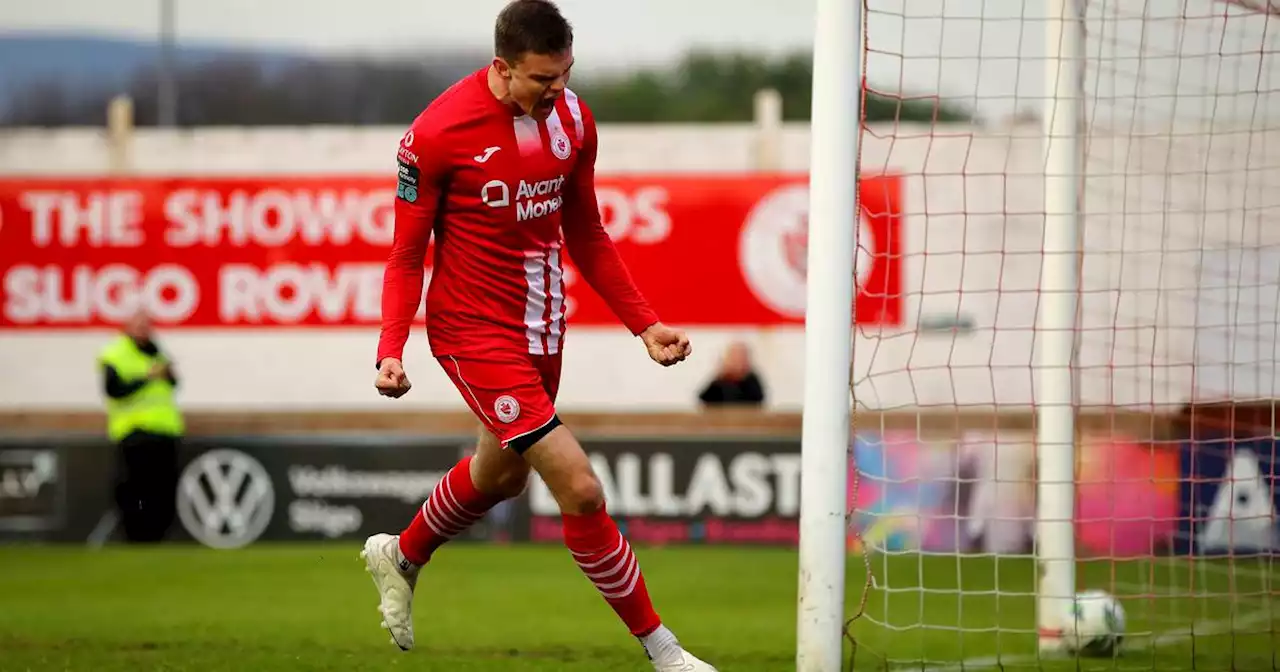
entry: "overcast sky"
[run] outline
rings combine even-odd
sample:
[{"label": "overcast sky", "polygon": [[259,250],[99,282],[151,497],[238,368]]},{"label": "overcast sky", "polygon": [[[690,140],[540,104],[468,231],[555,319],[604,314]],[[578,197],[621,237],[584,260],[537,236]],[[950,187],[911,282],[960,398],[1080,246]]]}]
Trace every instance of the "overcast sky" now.
[{"label": "overcast sky", "polygon": [[[966,103],[997,114],[1034,105],[1043,88],[1043,63],[1033,58],[1043,53],[1045,0],[870,0],[868,78],[876,88],[966,97]],[[1091,84],[1094,90],[1132,108],[1132,99],[1157,101],[1177,87],[1181,104],[1194,95],[1211,99],[1280,90],[1280,64],[1273,64],[1278,26],[1260,17],[1244,15],[1215,0],[1089,0],[1090,36],[1085,49],[1104,74]],[[301,49],[317,52],[396,52],[442,48],[490,49],[493,18],[507,0],[175,0],[179,40]],[[576,46],[581,70],[668,61],[694,47],[747,48],[771,52],[811,48],[816,0],[559,0],[560,7],[576,26]],[[146,39],[156,36],[160,0],[0,0],[0,30],[71,30]],[[1247,101],[1235,100],[1244,114],[1259,108]],[[1222,114],[1221,100],[1211,100],[1218,115]],[[1135,56],[1140,43],[1145,59],[1123,58]]]},{"label": "overcast sky", "polygon": [[[506,0],[175,0],[178,32],[182,38],[253,45],[300,47],[317,51],[338,50],[376,51],[460,46],[483,47],[490,43],[494,18]],[[811,39],[815,0],[574,0],[561,0],[557,3],[577,28],[577,45],[583,59],[619,63],[631,57],[662,60],[695,44],[771,48],[806,47]],[[0,3],[0,27],[15,29],[89,29],[116,34],[144,37],[155,36],[161,0],[5,0]]]},{"label": "overcast sky", "polygon": [[[445,48],[491,49],[492,20],[507,0],[173,0],[175,8],[178,40],[303,49],[316,52],[391,52]],[[811,49],[817,0],[558,0],[562,10],[575,25],[579,70],[585,74],[600,69],[668,61],[693,48],[737,48],[774,52]],[[1017,16],[1026,10],[1024,0],[882,0],[880,0],[872,2],[874,39],[890,51],[923,56],[917,60],[881,57],[871,59],[872,79],[897,89],[936,91],[947,80],[953,93],[973,93],[978,68],[958,60],[942,78],[938,49],[945,42],[955,54],[969,53],[981,42],[992,53],[1018,54],[1021,42],[1018,29],[989,30],[984,38],[975,22],[962,20],[964,16]],[[156,37],[161,0],[0,0],[0,27],[21,30],[74,30],[149,39]],[[896,18],[909,5],[913,20]],[[1028,24],[1032,41],[1039,40],[1039,29]],[[998,79],[1017,80],[1011,70]],[[954,21],[938,21],[945,11]]]}]

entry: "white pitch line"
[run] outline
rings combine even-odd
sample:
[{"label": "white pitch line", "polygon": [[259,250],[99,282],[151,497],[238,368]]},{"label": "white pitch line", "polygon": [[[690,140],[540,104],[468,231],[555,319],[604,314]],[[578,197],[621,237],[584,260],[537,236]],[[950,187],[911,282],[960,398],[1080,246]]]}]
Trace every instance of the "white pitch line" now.
[{"label": "white pitch line", "polygon": [[[1237,628],[1244,628],[1272,621],[1273,615],[1268,611],[1259,611],[1240,618],[1203,623],[1184,630],[1167,631],[1155,637],[1147,636],[1133,638],[1146,643],[1139,646],[1128,645],[1123,647],[1127,650],[1136,648],[1141,649],[1177,643],[1198,636],[1226,634]],[[1008,656],[989,656],[967,659],[958,663],[942,666],[923,668],[920,672],[962,672],[992,668],[1008,664],[1024,664],[1044,660],[1065,659],[1050,655],[1040,656],[1019,654]]]}]

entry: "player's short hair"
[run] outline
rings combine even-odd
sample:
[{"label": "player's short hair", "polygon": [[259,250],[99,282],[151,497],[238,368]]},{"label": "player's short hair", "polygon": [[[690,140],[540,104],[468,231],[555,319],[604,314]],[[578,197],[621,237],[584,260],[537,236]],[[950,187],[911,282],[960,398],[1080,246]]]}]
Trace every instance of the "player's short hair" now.
[{"label": "player's short hair", "polygon": [[547,55],[560,53],[571,47],[573,40],[572,26],[563,16],[556,5],[548,0],[513,0],[498,15],[494,31],[495,54],[513,64],[519,61],[524,54],[531,53]]}]

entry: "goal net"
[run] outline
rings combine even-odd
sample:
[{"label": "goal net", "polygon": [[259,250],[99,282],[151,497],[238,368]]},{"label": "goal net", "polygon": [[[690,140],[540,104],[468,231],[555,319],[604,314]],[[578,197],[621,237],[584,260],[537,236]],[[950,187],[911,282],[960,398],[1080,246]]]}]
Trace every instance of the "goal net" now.
[{"label": "goal net", "polygon": [[[901,284],[907,324],[900,327],[857,326],[853,346],[854,421],[849,474],[848,649],[857,669],[1280,669],[1280,583],[1275,405],[1280,370],[1280,6],[1275,0],[864,0],[864,73],[868,95],[889,99],[897,119],[867,118],[860,139],[860,174],[897,176],[902,190]],[[1115,656],[1085,659],[1059,649],[1073,594],[1093,588],[1115,595],[1127,615],[1126,638]],[[923,100],[941,111],[932,121],[904,119]],[[1078,21],[1052,21],[1063,4]],[[1057,80],[1045,66],[1061,53]],[[864,256],[877,253],[872,241],[860,241]],[[881,291],[863,281],[859,297]]]}]

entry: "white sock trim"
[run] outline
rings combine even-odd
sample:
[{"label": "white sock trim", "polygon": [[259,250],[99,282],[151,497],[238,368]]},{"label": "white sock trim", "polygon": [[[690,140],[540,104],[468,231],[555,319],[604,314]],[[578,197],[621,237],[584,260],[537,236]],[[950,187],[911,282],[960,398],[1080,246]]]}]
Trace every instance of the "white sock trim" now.
[{"label": "white sock trim", "polygon": [[660,665],[671,665],[683,662],[682,650],[673,632],[664,625],[660,625],[656,630],[645,637],[641,638],[641,642],[651,660]]},{"label": "white sock trim", "polygon": [[399,540],[397,537],[394,549],[394,559],[399,570],[402,574],[409,575],[419,570],[420,566],[408,560],[403,554],[399,545]]}]

